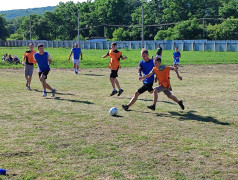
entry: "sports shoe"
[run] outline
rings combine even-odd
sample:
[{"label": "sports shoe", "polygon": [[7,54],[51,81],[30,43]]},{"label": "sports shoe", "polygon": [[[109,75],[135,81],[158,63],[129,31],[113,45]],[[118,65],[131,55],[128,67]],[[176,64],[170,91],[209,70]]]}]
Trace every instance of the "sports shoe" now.
[{"label": "sports shoe", "polygon": [[30,86],[27,86],[27,90],[31,91],[31,90]]},{"label": "sports shoe", "polygon": [[183,111],[185,108],[183,104],[183,101],[182,100],[178,102],[178,103]]},{"label": "sports shoe", "polygon": [[155,111],[155,105],[154,104],[150,106],[148,106],[146,107],[152,110]]},{"label": "sports shoe", "polygon": [[120,89],[118,95],[119,97],[121,95],[124,90],[122,89]]},{"label": "sports shoe", "polygon": [[56,90],[54,89],[52,89],[52,93],[51,97],[54,97],[56,92]]},{"label": "sports shoe", "polygon": [[111,94],[109,95],[112,96],[114,95],[117,94],[117,90],[113,90]]},{"label": "sports shoe", "polygon": [[45,97],[47,96],[47,92],[44,91],[42,96]]},{"label": "sports shoe", "polygon": [[122,108],[126,111],[128,111],[129,107],[128,105],[122,105]]}]

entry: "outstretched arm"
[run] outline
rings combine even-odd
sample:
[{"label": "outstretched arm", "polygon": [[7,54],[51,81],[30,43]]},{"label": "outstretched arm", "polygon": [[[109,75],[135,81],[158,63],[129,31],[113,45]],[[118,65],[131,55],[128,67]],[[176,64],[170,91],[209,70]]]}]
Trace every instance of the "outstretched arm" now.
[{"label": "outstretched arm", "polygon": [[149,78],[150,77],[154,74],[153,69],[150,73],[142,77],[139,77],[139,80],[143,81],[145,78]]},{"label": "outstretched arm", "polygon": [[104,58],[108,57],[108,54],[105,55],[101,57]]},{"label": "outstretched arm", "polygon": [[125,57],[121,57],[122,61],[123,60],[127,59],[126,55]]},{"label": "outstretched arm", "polygon": [[175,71],[177,75],[178,79],[182,80],[182,78],[179,74],[178,69],[177,67],[171,67],[173,66],[169,67],[169,69]]}]

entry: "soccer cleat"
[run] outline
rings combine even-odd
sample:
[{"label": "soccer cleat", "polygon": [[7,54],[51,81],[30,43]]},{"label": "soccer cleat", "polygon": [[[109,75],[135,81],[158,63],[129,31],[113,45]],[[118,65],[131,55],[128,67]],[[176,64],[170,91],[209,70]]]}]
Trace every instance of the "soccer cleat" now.
[{"label": "soccer cleat", "polygon": [[47,92],[44,91],[42,96],[45,97],[47,96]]},{"label": "soccer cleat", "polygon": [[51,97],[54,97],[56,92],[56,90],[54,89],[52,89],[52,93]]},{"label": "soccer cleat", "polygon": [[124,90],[122,89],[120,89],[118,95],[119,97],[121,95]]},{"label": "soccer cleat", "polygon": [[146,107],[152,110],[155,111],[155,105],[154,104],[150,106],[148,106]]},{"label": "soccer cleat", "polygon": [[111,94],[109,95],[112,96],[114,95],[117,94],[117,90],[113,90]]},{"label": "soccer cleat", "polygon": [[128,111],[129,108],[128,105],[122,105],[122,108],[126,111]]},{"label": "soccer cleat", "polygon": [[183,104],[183,101],[182,100],[178,102],[178,103],[183,111],[185,108]]}]

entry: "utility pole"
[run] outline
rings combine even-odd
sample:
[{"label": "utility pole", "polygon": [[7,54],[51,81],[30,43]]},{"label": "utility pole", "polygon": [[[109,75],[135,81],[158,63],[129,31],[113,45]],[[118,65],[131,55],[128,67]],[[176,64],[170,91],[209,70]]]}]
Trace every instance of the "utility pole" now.
[{"label": "utility pole", "polygon": [[26,11],[29,15],[29,19],[30,33],[30,40],[32,40],[32,29],[31,25],[32,27],[31,22],[31,13],[30,15],[29,11],[26,10],[25,13]]},{"label": "utility pole", "polygon": [[78,11],[78,43],[80,47],[80,32],[79,27],[80,29],[79,19],[80,13]]},{"label": "utility pole", "polygon": [[142,40],[141,47],[144,48],[144,7],[142,2]]},{"label": "utility pole", "polygon": [[205,27],[204,16],[203,18],[203,38],[204,40],[205,31]]}]

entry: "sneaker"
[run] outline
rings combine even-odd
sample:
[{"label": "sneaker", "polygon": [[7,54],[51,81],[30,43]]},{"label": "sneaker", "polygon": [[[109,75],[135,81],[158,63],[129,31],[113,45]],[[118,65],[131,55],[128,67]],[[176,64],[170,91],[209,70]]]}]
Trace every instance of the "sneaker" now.
[{"label": "sneaker", "polygon": [[29,87],[28,85],[27,90],[31,91],[30,85]]},{"label": "sneaker", "polygon": [[129,107],[128,105],[122,105],[122,108],[126,111],[128,111]]},{"label": "sneaker", "polygon": [[178,102],[178,103],[183,111],[185,108],[183,104],[183,101],[182,100]]},{"label": "sneaker", "polygon": [[114,95],[117,94],[117,90],[113,90],[111,94],[109,95],[112,96]]},{"label": "sneaker", "polygon": [[150,106],[148,106],[146,107],[152,110],[155,111],[155,105],[154,104]]},{"label": "sneaker", "polygon": [[47,92],[44,91],[42,96],[45,97],[47,96]]},{"label": "sneaker", "polygon": [[56,90],[54,89],[52,89],[52,93],[51,97],[54,97],[56,92]]},{"label": "sneaker", "polygon": [[120,89],[118,95],[119,97],[121,95],[124,90],[122,89]]}]

